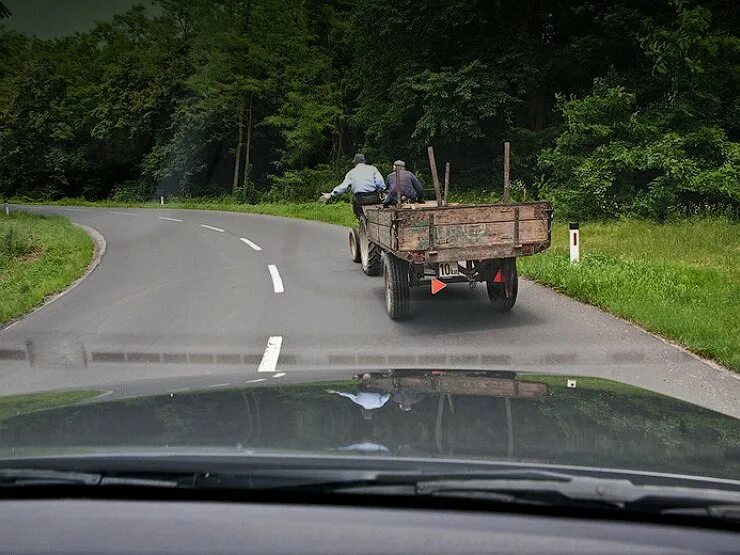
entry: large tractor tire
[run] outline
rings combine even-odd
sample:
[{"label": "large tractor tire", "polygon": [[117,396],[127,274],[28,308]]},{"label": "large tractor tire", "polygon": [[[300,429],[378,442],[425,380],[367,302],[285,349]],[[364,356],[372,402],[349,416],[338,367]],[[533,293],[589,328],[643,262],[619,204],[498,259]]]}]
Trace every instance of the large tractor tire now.
[{"label": "large tractor tire", "polygon": [[361,256],[359,240],[359,234],[356,228],[352,228],[349,233],[349,248],[352,261],[356,263],[361,263]]},{"label": "large tractor tire", "polygon": [[360,226],[359,239],[362,269],[364,273],[369,276],[376,276],[380,275],[382,268],[381,251],[380,247],[373,243],[367,238],[367,234],[363,225]]},{"label": "large tractor tire", "polygon": [[387,253],[383,253],[383,269],[385,285],[385,294],[387,310],[390,317],[394,320],[398,320],[408,317],[410,306],[409,265],[407,262]]},{"label": "large tractor tire", "polygon": [[[507,258],[502,260],[501,265],[499,270],[493,272],[492,276],[486,281],[488,296],[492,306],[498,312],[510,312],[515,305],[518,293],[518,275],[515,258]],[[495,277],[500,270],[504,281],[498,283],[494,282]]]}]

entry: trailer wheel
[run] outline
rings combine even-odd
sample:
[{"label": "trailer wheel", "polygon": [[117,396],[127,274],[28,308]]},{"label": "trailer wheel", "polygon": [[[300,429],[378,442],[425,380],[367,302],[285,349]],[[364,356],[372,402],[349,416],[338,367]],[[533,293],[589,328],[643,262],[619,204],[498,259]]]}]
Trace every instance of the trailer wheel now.
[{"label": "trailer wheel", "polygon": [[380,275],[382,269],[381,250],[376,244],[369,241],[364,225],[361,224],[359,235],[359,240],[362,268],[364,273],[369,276],[376,276]]},{"label": "trailer wheel", "polygon": [[389,316],[395,320],[406,318],[409,313],[410,298],[409,273],[409,263],[388,253],[383,253],[383,272],[384,276],[386,305]]},{"label": "trailer wheel", "polygon": [[[506,312],[511,311],[516,302],[518,291],[518,275],[515,258],[502,259],[500,270],[504,277],[504,283],[494,283],[494,279],[497,271],[486,281],[488,296],[491,303],[494,309],[499,312]],[[507,280],[510,285],[509,297],[506,291]]]},{"label": "trailer wheel", "polygon": [[349,233],[349,247],[351,258],[353,262],[357,263],[361,262],[361,255],[359,243],[359,236],[357,228],[352,228]]}]

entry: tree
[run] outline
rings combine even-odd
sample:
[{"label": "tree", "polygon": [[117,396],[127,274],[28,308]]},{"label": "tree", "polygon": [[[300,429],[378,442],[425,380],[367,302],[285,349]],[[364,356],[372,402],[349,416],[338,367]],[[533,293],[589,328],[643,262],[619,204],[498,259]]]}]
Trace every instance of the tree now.
[{"label": "tree", "polygon": [[740,39],[710,29],[710,12],[700,7],[688,8],[678,3],[676,21],[666,26],[653,26],[640,41],[646,58],[651,62],[651,84],[639,95],[628,90],[627,86],[608,82],[620,80],[618,76],[596,80],[592,92],[582,99],[559,97],[558,108],[563,116],[565,125],[553,148],[544,150],[540,158],[540,166],[546,173],[545,187],[555,199],[573,215],[579,217],[608,216],[625,211],[662,220],[673,213],[708,209],[716,211],[737,210],[740,205],[738,146],[728,135],[736,132],[738,101],[732,90],[738,90]]}]

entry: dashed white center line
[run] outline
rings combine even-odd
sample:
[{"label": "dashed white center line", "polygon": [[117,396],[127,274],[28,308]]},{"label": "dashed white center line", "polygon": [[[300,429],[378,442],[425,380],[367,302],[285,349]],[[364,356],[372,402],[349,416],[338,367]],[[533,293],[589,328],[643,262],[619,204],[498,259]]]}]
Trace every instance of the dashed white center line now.
[{"label": "dashed white center line", "polygon": [[284,293],[284,288],[282,280],[277,267],[278,266],[270,264],[268,267],[273,283],[274,293]]},{"label": "dashed white center line", "polygon": [[273,375],[272,378],[280,378],[285,376],[287,374],[283,372],[278,372]]},{"label": "dashed white center line", "polygon": [[160,217],[162,216],[156,218],[167,221],[178,222],[182,222],[182,220],[168,217]]},{"label": "dashed white center line", "polygon": [[204,224],[200,224],[201,227],[205,228],[222,233],[224,232],[224,230],[220,228]]},{"label": "dashed white center line", "polygon": [[213,384],[208,386],[208,388],[218,388],[227,387],[233,385],[230,383],[224,383],[220,384]]},{"label": "dashed white center line", "polygon": [[261,251],[262,249],[260,246],[246,238],[241,237],[240,240],[241,241],[251,247],[253,250],[257,251]]},{"label": "dashed white center line", "polygon": [[133,216],[135,217],[139,215],[135,213],[119,212],[112,211],[111,214],[129,216]]},{"label": "dashed white center line", "polygon": [[283,340],[282,336],[271,336],[268,340],[268,342],[258,369],[258,372],[275,372],[277,365]]},{"label": "dashed white center line", "polygon": [[254,379],[245,381],[244,383],[256,383],[266,381],[266,378],[260,378],[258,379]]}]

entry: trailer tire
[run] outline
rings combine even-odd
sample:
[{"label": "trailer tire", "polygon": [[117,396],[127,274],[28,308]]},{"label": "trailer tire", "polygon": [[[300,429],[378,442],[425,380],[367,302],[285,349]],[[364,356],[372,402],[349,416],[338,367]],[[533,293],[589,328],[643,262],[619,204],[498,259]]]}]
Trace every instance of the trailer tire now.
[{"label": "trailer tire", "polygon": [[409,315],[410,303],[409,268],[409,263],[388,253],[383,253],[383,270],[385,285],[386,308],[391,319],[398,320],[405,318]]},{"label": "trailer tire", "polygon": [[[516,259],[503,259],[501,269],[505,275],[508,273],[511,281],[511,296],[507,298],[505,283],[494,283],[493,281],[496,271],[486,282],[489,300],[495,311],[500,312],[510,312],[515,305],[518,293],[518,274],[516,266]],[[507,272],[507,264],[511,265]]]},{"label": "trailer tire", "polygon": [[349,246],[351,258],[353,262],[357,263],[361,263],[361,255],[359,241],[359,236],[357,228],[351,228],[349,234]]},{"label": "trailer tire", "polygon": [[382,252],[379,246],[372,242],[367,238],[367,234],[363,224],[361,224],[359,235],[359,239],[362,269],[364,273],[369,276],[380,276],[382,269],[382,263],[381,256]]}]

